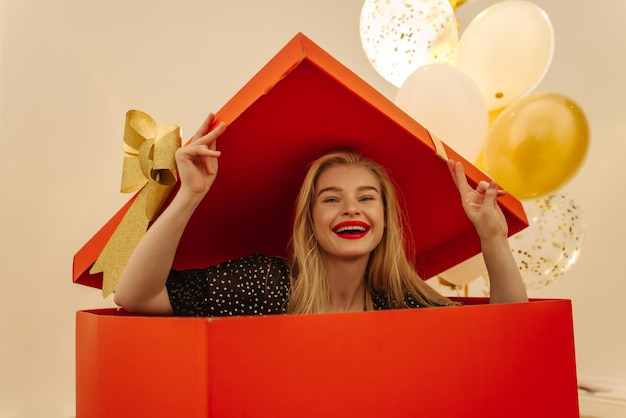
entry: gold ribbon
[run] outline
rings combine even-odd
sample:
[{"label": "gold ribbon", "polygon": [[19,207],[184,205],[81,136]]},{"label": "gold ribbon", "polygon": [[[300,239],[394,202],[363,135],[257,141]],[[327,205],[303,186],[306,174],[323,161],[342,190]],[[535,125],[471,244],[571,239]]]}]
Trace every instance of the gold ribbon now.
[{"label": "gold ribbon", "polygon": [[180,127],[169,124],[157,124],[152,117],[138,110],[127,111],[123,143],[124,159],[121,189],[121,193],[130,193],[140,190],[136,198],[107,243],[91,269],[89,274],[103,273],[102,293],[104,298],[113,293],[122,271],[134,249],[145,233],[151,221],[154,220],[177,180],[175,153],[181,143]]},{"label": "gold ribbon", "polygon": [[440,157],[442,160],[447,161],[449,158],[445,149],[442,141],[437,137],[433,134],[429,132],[431,138],[435,147],[435,151],[436,155]]}]

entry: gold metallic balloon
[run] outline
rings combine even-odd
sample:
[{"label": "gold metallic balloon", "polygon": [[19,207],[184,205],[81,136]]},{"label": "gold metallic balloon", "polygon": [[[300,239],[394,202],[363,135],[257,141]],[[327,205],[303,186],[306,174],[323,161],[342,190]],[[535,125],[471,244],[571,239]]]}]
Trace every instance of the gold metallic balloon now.
[{"label": "gold metallic balloon", "polygon": [[484,149],[483,161],[484,170],[504,188],[520,200],[538,197],[554,192],[566,183],[578,170],[584,161],[589,145],[589,127],[584,113],[571,99],[556,93],[534,93],[515,102],[505,108],[490,127]]},{"label": "gold metallic balloon", "polygon": [[495,121],[500,114],[502,113],[505,108],[504,107],[488,111],[489,126],[491,127],[495,122]]}]

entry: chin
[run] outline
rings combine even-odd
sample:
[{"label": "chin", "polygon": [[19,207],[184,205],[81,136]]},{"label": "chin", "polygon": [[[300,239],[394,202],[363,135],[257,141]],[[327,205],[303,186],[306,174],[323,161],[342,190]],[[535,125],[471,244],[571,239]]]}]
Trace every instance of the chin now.
[{"label": "chin", "polygon": [[367,249],[369,250],[364,250],[356,251],[358,250],[343,251],[335,252],[333,255],[338,258],[351,259],[359,259],[365,257],[369,257],[372,251],[372,250]]}]

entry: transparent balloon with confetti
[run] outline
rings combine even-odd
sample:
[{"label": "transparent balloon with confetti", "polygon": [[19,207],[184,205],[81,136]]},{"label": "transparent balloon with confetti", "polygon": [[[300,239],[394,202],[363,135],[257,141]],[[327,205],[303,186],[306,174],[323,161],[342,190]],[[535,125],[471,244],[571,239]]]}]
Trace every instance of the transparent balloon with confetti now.
[{"label": "transparent balloon with confetti", "polygon": [[509,239],[510,245],[527,288],[536,289],[544,287],[565,274],[576,262],[580,255],[585,236],[586,228],[581,207],[572,196],[565,192],[560,192],[543,197],[523,202],[530,226],[516,234]]},{"label": "transparent balloon with confetti", "polygon": [[360,13],[360,37],[364,51],[375,70],[383,77],[397,87],[401,86],[411,73],[421,66],[434,63],[454,64],[456,51],[459,40],[458,25],[454,10],[449,0],[365,0]]}]

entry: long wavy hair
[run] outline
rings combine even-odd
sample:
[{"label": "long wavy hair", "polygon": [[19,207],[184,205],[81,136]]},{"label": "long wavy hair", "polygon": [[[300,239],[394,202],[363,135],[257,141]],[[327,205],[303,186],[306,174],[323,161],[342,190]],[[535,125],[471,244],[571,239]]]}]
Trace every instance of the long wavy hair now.
[{"label": "long wavy hair", "polygon": [[319,246],[314,235],[312,209],[316,182],[321,173],[331,167],[339,165],[349,165],[366,168],[371,171],[380,183],[383,202],[386,227],[379,245],[371,252],[365,274],[366,294],[366,309],[373,309],[372,294],[385,294],[390,308],[407,308],[406,298],[411,297],[422,307],[454,305],[458,304],[437,292],[420,278],[407,255],[403,230],[404,223],[394,187],[384,168],[372,160],[364,157],[353,151],[342,150],[327,154],[316,160],[310,165],[297,198],[291,243],[291,289],[288,309],[289,313],[313,313],[328,312],[330,307],[329,287],[326,276],[323,251]]}]

